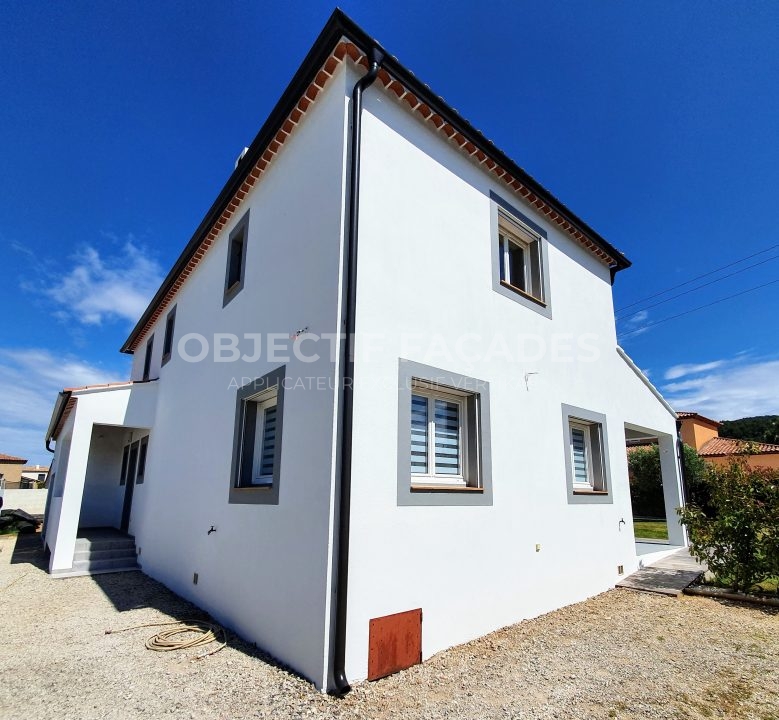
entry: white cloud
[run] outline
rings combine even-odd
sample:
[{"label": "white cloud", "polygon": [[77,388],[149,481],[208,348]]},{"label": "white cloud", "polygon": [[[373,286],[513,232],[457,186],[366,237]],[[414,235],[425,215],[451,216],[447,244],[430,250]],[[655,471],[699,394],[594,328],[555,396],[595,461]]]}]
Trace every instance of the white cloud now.
[{"label": "white cloud", "polygon": [[126,378],[127,368],[111,369],[91,364],[73,356],[56,355],[48,350],[28,349],[0,350],[0,396],[3,400],[0,421],[0,452],[25,457],[32,463],[48,464],[50,457],[44,448],[44,437],[57,394],[63,387],[105,383]]},{"label": "white cloud", "polygon": [[55,282],[42,289],[42,293],[58,305],[55,316],[61,319],[74,319],[85,325],[101,325],[104,321],[118,319],[134,322],[140,317],[163,278],[162,270],[158,262],[149,256],[130,238],[121,246],[121,251],[113,254],[99,251],[91,246],[86,246],[73,256],[74,266]]},{"label": "white cloud", "polygon": [[697,364],[681,364],[670,367],[664,374],[664,378],[668,380],[672,380],[688,376],[702,373],[722,367],[727,362],[724,360],[717,360],[709,362]]},{"label": "white cloud", "polygon": [[[743,417],[768,414],[779,414],[779,360],[752,360],[744,359],[740,362],[719,361],[681,367],[696,367],[701,376],[665,385],[661,389],[669,403],[677,410],[694,411],[716,419],[735,419]],[[710,371],[700,369],[710,365]],[[673,377],[685,377],[685,373]]]},{"label": "white cloud", "polygon": [[630,337],[639,335],[644,333],[651,329],[651,324],[647,326],[646,324],[649,317],[649,312],[645,310],[641,310],[631,315],[617,319],[617,323],[621,326],[619,332],[620,336]]}]

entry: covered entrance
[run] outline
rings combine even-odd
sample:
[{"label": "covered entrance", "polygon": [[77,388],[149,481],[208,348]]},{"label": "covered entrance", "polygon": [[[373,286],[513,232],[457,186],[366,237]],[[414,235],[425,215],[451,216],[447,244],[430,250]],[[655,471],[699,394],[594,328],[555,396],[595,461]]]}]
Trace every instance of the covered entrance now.
[{"label": "covered entrance", "polygon": [[679,521],[676,509],[683,505],[684,499],[681,477],[681,467],[677,452],[677,437],[625,422],[626,451],[628,456],[633,524],[637,555],[641,566],[649,564],[687,545],[686,531]]},{"label": "covered entrance", "polygon": [[[79,562],[98,560],[94,555],[84,556],[84,540],[90,539],[89,552],[95,552],[89,531],[108,530],[127,536],[133,534],[133,508],[143,501],[141,489],[147,474],[147,457],[156,407],[157,383],[124,383],[107,387],[66,390],[61,395],[53,416],[48,439],[56,442],[44,529],[45,543],[51,552],[50,573],[66,574],[80,569]],[[104,552],[99,559],[109,559]],[[112,547],[100,548],[101,553]]]}]

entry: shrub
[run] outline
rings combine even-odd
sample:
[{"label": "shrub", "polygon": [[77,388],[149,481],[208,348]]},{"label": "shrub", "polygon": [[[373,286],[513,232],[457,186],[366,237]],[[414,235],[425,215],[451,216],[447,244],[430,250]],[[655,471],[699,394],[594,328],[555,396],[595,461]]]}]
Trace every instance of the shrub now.
[{"label": "shrub", "polygon": [[686,486],[686,502],[697,506],[713,516],[706,476],[708,466],[706,462],[693,447],[683,444],[684,474]]},{"label": "shrub", "polygon": [[641,446],[631,450],[628,457],[629,477],[632,509],[634,517],[665,518],[665,512],[659,450],[657,445]]},{"label": "shrub", "polygon": [[691,553],[700,561],[706,562],[717,583],[746,592],[759,583],[779,574],[779,470],[750,467],[745,456],[736,457],[726,466],[709,466],[700,482],[708,495],[709,509],[694,503],[678,510],[682,522],[688,529]]},{"label": "shrub", "polygon": [[[632,508],[634,517],[652,517],[665,518],[665,512],[659,447],[656,445],[634,448],[629,454],[628,460]],[[703,481],[707,466],[705,462],[691,446],[685,444],[683,448],[684,468],[688,496],[687,501],[705,509],[709,509],[708,491]]]}]

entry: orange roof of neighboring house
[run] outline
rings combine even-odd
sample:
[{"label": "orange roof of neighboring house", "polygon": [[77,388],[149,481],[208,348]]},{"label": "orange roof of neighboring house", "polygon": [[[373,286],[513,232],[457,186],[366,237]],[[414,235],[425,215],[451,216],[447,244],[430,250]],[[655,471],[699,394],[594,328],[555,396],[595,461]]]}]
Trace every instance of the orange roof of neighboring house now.
[{"label": "orange roof of neighboring house", "polygon": [[703,457],[710,456],[723,456],[732,455],[744,452],[747,446],[751,446],[757,454],[774,454],[779,453],[779,445],[750,441],[727,438],[717,437],[709,440],[698,450],[698,454]]},{"label": "orange roof of neighboring house", "polygon": [[33,466],[26,466],[22,468],[22,472],[48,472],[50,467],[39,465],[35,465]]},{"label": "orange roof of neighboring house", "polygon": [[27,459],[9,455],[0,452],[0,462],[5,463],[26,463]]},{"label": "orange roof of neighboring house", "polygon": [[718,421],[703,416],[696,412],[681,411],[677,411],[677,415],[679,419],[693,419],[691,418],[702,420],[718,426],[722,424]]}]

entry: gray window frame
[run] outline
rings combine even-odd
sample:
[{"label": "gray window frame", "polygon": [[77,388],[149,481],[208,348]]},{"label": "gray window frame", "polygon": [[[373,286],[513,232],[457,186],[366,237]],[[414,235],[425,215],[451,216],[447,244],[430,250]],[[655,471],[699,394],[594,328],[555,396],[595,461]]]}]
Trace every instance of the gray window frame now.
[{"label": "gray window frame", "polygon": [[135,484],[139,485],[144,483],[148,456],[148,449],[149,435],[145,435],[140,440],[136,470]]},{"label": "gray window frame", "polygon": [[145,349],[143,370],[142,381],[145,382],[150,380],[151,371],[153,360],[154,334],[152,334],[145,345]]},{"label": "gray window frame", "polygon": [[[398,506],[489,506],[493,505],[490,433],[490,415],[489,382],[400,358],[399,362],[398,385],[397,502]],[[441,386],[442,390],[452,388],[469,394],[465,399],[467,420],[471,428],[467,434],[469,474],[477,473],[479,490],[448,487],[432,489],[412,488],[411,463],[411,398],[414,380]]]},{"label": "gray window frame", "polygon": [[[279,505],[281,458],[283,441],[284,381],[286,373],[286,366],[282,366],[249,382],[236,391],[236,408],[228,503],[233,504],[254,504]],[[246,484],[240,476],[245,467],[251,468],[252,462],[243,459],[246,445],[254,447],[254,433],[252,428],[249,439],[245,432],[246,426],[245,420],[249,403],[255,404],[254,397],[262,393],[261,401],[275,395],[276,399],[276,438],[273,467],[272,485],[259,486]]]},{"label": "gray window frame", "polygon": [[[177,305],[173,305],[175,306],[167,313],[165,323],[165,330],[163,336],[163,343],[161,365],[162,367],[172,358],[173,342],[175,334],[175,325]],[[170,344],[170,348],[166,350],[167,345]]]},{"label": "gray window frame", "polygon": [[[584,408],[562,404],[563,447],[565,461],[566,483],[568,504],[613,504],[612,480],[610,469],[607,424],[607,418],[605,414],[595,412]],[[603,485],[605,489],[600,491],[591,491],[574,488],[574,480],[570,446],[570,423],[572,422],[582,421],[586,424],[599,428],[599,433],[593,433],[591,429],[590,441],[593,447],[597,444],[598,452],[592,451],[593,472],[600,471]]]},{"label": "gray window frame", "polygon": [[[547,318],[552,320],[552,307],[549,277],[548,238],[546,231],[521,211],[494,192],[490,191],[490,201],[492,285],[494,291]],[[543,302],[529,295],[514,289],[501,282],[500,271],[500,257],[499,216],[501,211],[525,225],[537,235],[540,246],[541,265],[540,269],[543,292]]]},{"label": "gray window frame", "polygon": [[[250,209],[248,209],[229,234],[228,238],[226,260],[224,289],[223,300],[223,307],[227,306],[240,292],[244,286],[246,267],[246,259],[248,243],[248,232]],[[233,241],[238,235],[242,235],[241,260],[240,279],[231,285],[228,285],[230,277],[230,268],[232,255]]]}]

